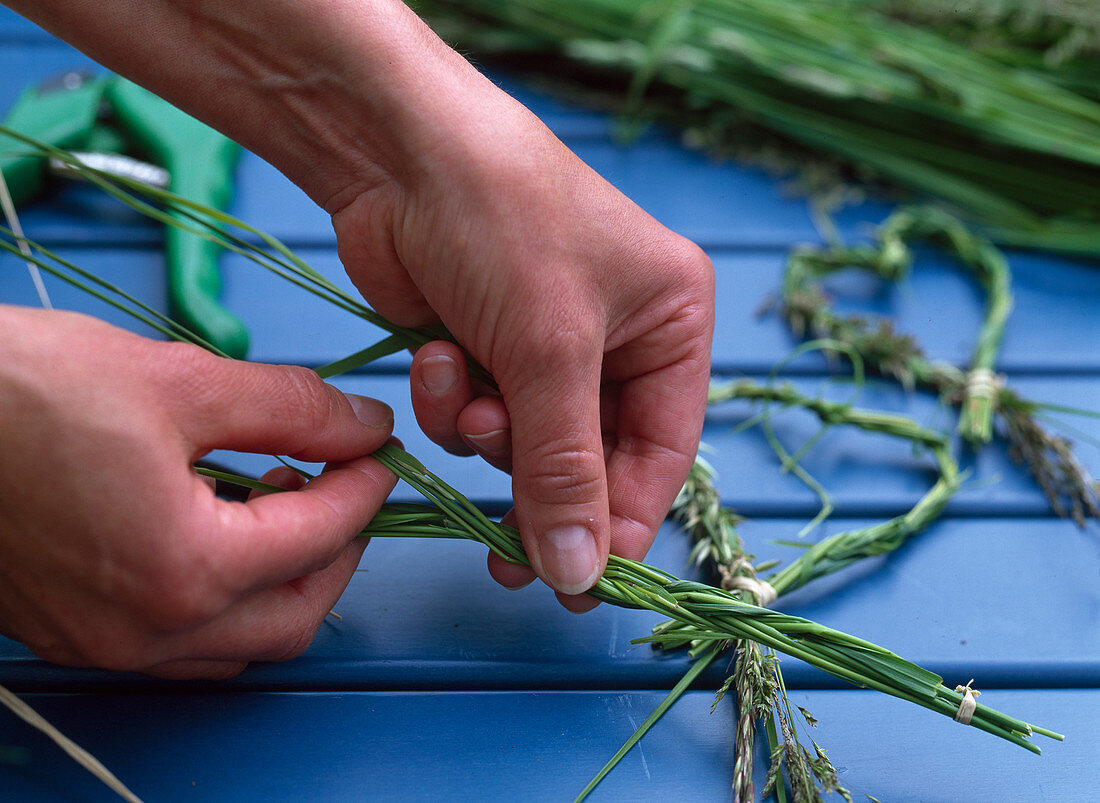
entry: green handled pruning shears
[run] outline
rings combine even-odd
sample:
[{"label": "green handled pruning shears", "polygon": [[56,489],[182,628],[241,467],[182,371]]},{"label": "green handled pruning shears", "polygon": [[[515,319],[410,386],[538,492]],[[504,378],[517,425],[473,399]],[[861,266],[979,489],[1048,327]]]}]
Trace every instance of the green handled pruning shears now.
[{"label": "green handled pruning shears", "polygon": [[[81,152],[81,160],[95,165],[93,154],[127,154],[150,160],[166,170],[166,177],[133,160],[122,163],[146,168],[150,183],[163,183],[175,194],[216,209],[225,209],[232,193],[232,175],[240,155],[239,145],[144,89],[120,77],[110,75],[91,77],[71,72],[55,82],[25,90],[10,109],[3,125],[54,147]],[[216,265],[221,246],[169,225],[165,234],[170,314],[231,357],[242,358],[248,350],[249,335],[243,323],[218,302],[222,281]],[[0,135],[0,168],[16,205],[42,193],[51,172],[48,158],[28,150],[12,138]],[[108,161],[105,171],[113,172]]]}]

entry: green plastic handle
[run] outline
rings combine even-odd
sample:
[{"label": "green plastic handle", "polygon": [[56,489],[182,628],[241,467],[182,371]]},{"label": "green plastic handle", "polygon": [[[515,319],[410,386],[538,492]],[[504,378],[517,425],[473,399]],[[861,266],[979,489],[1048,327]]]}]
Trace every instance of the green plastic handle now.
[{"label": "green plastic handle", "polygon": [[[72,150],[84,149],[96,124],[106,84],[103,78],[89,80],[75,74],[65,77],[72,82],[52,88],[29,87],[20,94],[3,121],[5,126],[55,147]],[[0,135],[0,168],[16,206],[43,192],[47,177],[47,160],[39,155],[31,153],[28,145],[11,137]]]},{"label": "green plastic handle", "polygon": [[[237,144],[148,91],[124,79],[114,77],[106,87],[105,98],[128,139],[150,159],[169,171],[171,191],[193,201],[221,210],[226,209],[232,194],[232,177],[241,151]],[[173,316],[231,357],[243,358],[248,352],[249,336],[246,326],[219,303],[222,282],[217,266],[221,248],[208,240],[169,226],[166,232],[166,253],[169,301]]]}]

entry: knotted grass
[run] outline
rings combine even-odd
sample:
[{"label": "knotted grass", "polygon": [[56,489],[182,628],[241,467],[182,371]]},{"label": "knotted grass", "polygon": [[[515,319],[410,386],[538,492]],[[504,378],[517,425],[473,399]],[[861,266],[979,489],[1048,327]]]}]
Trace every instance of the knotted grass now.
[{"label": "knotted grass", "polygon": [[[899,438],[930,454],[936,466],[937,480],[908,512],[871,526],[837,534],[808,547],[799,558],[783,569],[767,576],[766,581],[776,596],[789,593],[816,579],[841,570],[862,559],[882,555],[899,547],[910,537],[921,532],[937,519],[960,487],[962,479],[948,439],[944,434],[921,426],[904,416],[854,407],[850,404],[805,396],[789,385],[761,385],[748,380],[710,388],[709,399],[711,403],[733,400],[767,401],[811,411],[827,426],[842,425]],[[711,512],[705,516],[699,513],[688,513],[689,520],[710,522],[720,513]],[[712,545],[720,539],[722,528],[718,528],[713,539],[706,541],[708,549],[721,549]],[[706,475],[696,476],[695,487],[705,489]],[[713,556],[721,560],[726,555],[719,551]],[[727,572],[734,576],[733,567],[727,565]]]},{"label": "knotted grass", "polygon": [[[996,434],[995,419],[1001,417],[1011,456],[1026,466],[1056,513],[1071,517],[1082,527],[1087,518],[1100,518],[1100,487],[1074,456],[1070,441],[1043,428],[1037,416],[1047,405],[1021,398],[995,371],[996,358],[1012,302],[1009,270],[1003,255],[988,240],[970,231],[952,216],[931,207],[900,208],[878,227],[872,243],[853,245],[805,246],[794,249],[786,262],[782,285],[781,314],[795,335],[823,338],[843,345],[833,353],[846,359],[855,353],[867,367],[906,386],[925,390],[960,408],[958,430],[973,445],[985,444]],[[977,279],[986,297],[986,311],[967,371],[927,357],[912,336],[896,332],[888,321],[836,313],[822,286],[822,279],[833,273],[849,269],[867,272],[886,281],[899,281],[912,269],[913,257],[910,242],[928,241],[939,244]]]},{"label": "knotted grass", "polygon": [[[800,557],[783,569],[761,578],[776,562],[755,564],[736,530],[741,518],[722,504],[711,467],[698,457],[673,508],[673,514],[695,542],[691,554],[696,564],[705,565],[721,579],[721,587],[746,601],[764,605],[818,578],[840,570],[862,559],[888,553],[927,527],[940,515],[962,480],[945,435],[923,428],[905,417],[804,396],[788,385],[762,385],[745,380],[712,387],[708,396],[711,404],[737,399],[804,409],[813,412],[825,427],[841,425],[901,438],[932,454],[938,472],[936,482],[909,512],[881,523],[841,533],[808,546]],[[751,641],[729,642],[735,654],[733,671],[718,696],[733,688],[739,705],[735,731],[734,801],[754,800],[753,765],[758,722],[769,744],[770,764],[762,794],[781,791],[784,776],[798,800],[813,800],[831,791],[850,799],[825,751],[812,738],[813,754],[800,741],[779,663],[773,651]],[[683,640],[665,645],[669,647],[688,646],[698,662],[710,663],[714,656],[708,651],[701,653],[692,628],[671,620],[656,627],[667,636],[679,631]],[[808,725],[816,724],[807,710],[799,709]],[[683,692],[678,685],[669,695],[668,704]],[[638,730],[646,730],[657,721],[653,716]]]}]

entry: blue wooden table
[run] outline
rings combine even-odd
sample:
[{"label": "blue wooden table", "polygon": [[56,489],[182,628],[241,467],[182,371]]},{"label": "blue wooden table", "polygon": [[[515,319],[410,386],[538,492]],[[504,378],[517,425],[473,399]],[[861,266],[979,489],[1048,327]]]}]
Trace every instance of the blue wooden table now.
[{"label": "blue wooden table", "polygon": [[[168,683],[131,675],[57,668],[0,638],[0,683],[13,689],[149,800],[571,800],[687,669],[686,658],[630,645],[658,621],[652,614],[603,606],[580,618],[564,612],[541,584],[510,593],[489,580],[477,545],[376,539],[342,600],[305,656],[284,664],[258,665],[223,684]],[[1033,483],[998,443],[962,458],[970,476],[941,521],[890,556],[865,562],[783,598],[778,607],[882,644],[959,684],[973,678],[990,705],[1068,735],[1064,743],[1044,741],[1041,758],[904,702],[848,687],[794,660],[782,661],[792,698],[821,722],[813,737],[829,752],[846,787],[882,800],[1086,800],[1094,797],[1100,773],[1100,527],[1079,528],[1053,516]],[[785,254],[795,243],[820,241],[805,200],[789,197],[770,176],[682,149],[672,133],[651,130],[629,147],[615,144],[609,119],[538,94],[503,74],[496,78],[537,112],[582,158],[665,224],[702,244],[714,260],[720,285],[714,368],[721,377],[764,378],[796,345],[776,316],[756,314],[778,285]],[[1020,252],[1011,256],[1016,304],[998,367],[1023,396],[1100,411],[1100,265]],[[723,666],[709,671],[598,789],[593,800],[729,800],[734,712],[728,701],[710,711]],[[164,307],[165,286],[158,228],[83,188],[71,188],[21,212],[28,235]],[[746,405],[716,408],[704,431],[727,503],[750,517],[740,531],[757,556],[791,558],[798,551],[772,542],[791,539],[818,508],[816,497],[794,477],[779,472],[775,456],[758,430],[732,431],[755,411]],[[253,331],[253,359],[317,366],[361,348],[375,337],[368,327],[237,259],[227,258],[224,301]],[[837,509],[812,540],[903,512],[926,490],[934,474],[931,459],[885,437],[831,430],[802,462],[829,490]],[[896,287],[859,287],[854,307],[892,316],[936,357],[964,364],[981,318],[981,294],[944,256],[924,252],[911,279]],[[328,219],[270,166],[247,154],[239,171],[234,214],[281,237],[324,273],[343,283]],[[0,796],[4,800],[111,801],[112,795],[32,729],[0,710],[0,757]],[[404,356],[396,356],[337,382],[342,388],[382,398],[396,409],[398,434],[413,453],[488,510],[508,507],[509,481],[478,462],[446,456],[417,431],[409,406]],[[9,12],[0,12],[0,110],[6,109],[23,86],[74,68],[94,68],[85,58]],[[931,398],[872,381],[860,395],[860,405],[902,412],[929,426],[948,427],[953,419]],[[648,560],[675,573],[687,573],[687,538],[666,524]],[[0,259],[0,302],[35,305],[34,291],[20,262]],[[825,363],[811,355],[790,363],[789,373],[808,394],[836,392]],[[1100,420],[1070,418],[1083,464],[1100,474]],[[838,214],[843,235],[859,237],[890,210],[870,203]],[[54,303],[130,325],[115,313],[52,281]],[[776,417],[776,433],[793,449],[817,428],[807,416]],[[220,455],[241,470],[258,473],[272,464],[267,457]],[[414,491],[399,487],[393,498],[414,500]]]}]

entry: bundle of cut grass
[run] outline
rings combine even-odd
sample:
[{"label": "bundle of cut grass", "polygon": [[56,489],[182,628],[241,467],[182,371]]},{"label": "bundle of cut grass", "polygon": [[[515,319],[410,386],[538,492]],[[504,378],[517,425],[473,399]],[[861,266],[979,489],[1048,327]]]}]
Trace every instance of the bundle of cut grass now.
[{"label": "bundle of cut grass", "polygon": [[900,0],[849,0],[857,5],[934,31],[1002,63],[1040,73],[1048,80],[1094,99],[1100,99],[1100,15],[1100,6],[1091,0],[975,0],[964,4],[951,0],[923,0],[917,3]]},{"label": "bundle of cut grass", "polygon": [[658,118],[686,128],[701,144],[719,149],[754,136],[761,142],[794,144],[803,158],[808,148],[868,176],[942,202],[983,225],[998,243],[1100,256],[1100,102],[1050,78],[1057,68],[1037,69],[1000,60],[944,33],[901,20],[872,0],[842,2],[803,0],[777,3],[766,0],[657,0],[639,3],[628,0],[471,0],[424,0],[418,7],[446,38],[479,57],[521,59],[523,66],[556,77],[566,72],[618,99],[618,108],[629,115]]}]

